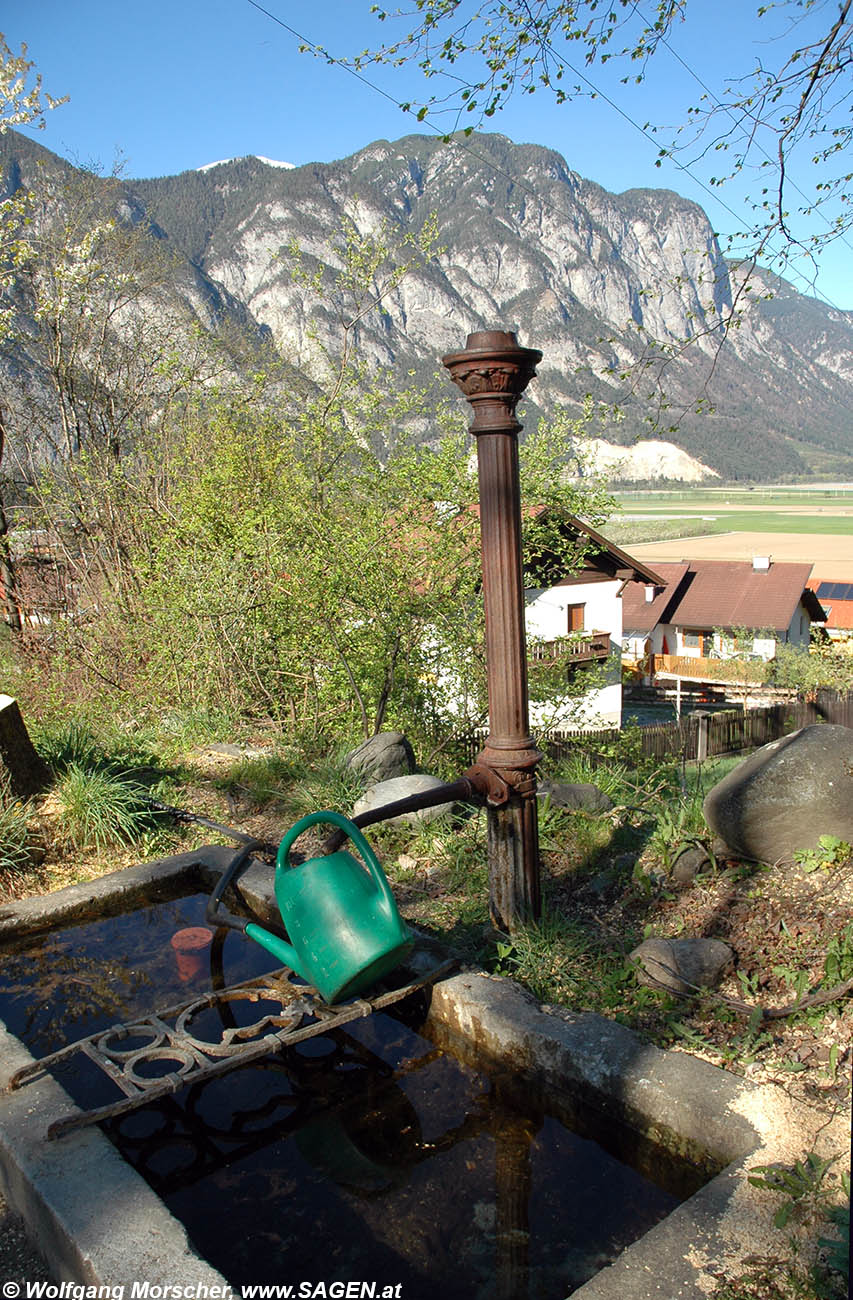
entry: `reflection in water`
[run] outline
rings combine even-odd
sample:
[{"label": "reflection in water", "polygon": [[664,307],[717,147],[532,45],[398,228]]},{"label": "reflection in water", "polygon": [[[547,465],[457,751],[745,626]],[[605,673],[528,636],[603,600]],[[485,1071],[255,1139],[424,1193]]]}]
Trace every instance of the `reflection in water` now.
[{"label": "reflection in water", "polygon": [[[374,1280],[378,1287],[401,1284],[404,1299],[533,1300],[566,1296],[672,1209],[678,1199],[592,1141],[568,1130],[541,1103],[518,1105],[518,1084],[457,1060],[418,1033],[424,1007],[409,999],[407,1013],[376,1014],[220,1077],[185,1086],[180,1092],[104,1125],[116,1145],[183,1223],[195,1248],[234,1284]],[[199,924],[204,896],[154,906],[128,917],[110,918],[31,941],[28,951],[5,954],[0,987],[0,1013],[39,1056],[65,1043],[194,995],[258,975],[273,964],[261,948],[217,931],[204,969],[183,984],[169,939],[176,930]],[[206,1040],[257,1019],[257,1008],[230,1002],[197,1016],[191,1032]],[[77,1057],[55,1074],[81,1105],[99,1105],[98,1087]]]},{"label": "reflection in water", "polygon": [[376,1015],[275,1057],[196,1086],[106,1126],[114,1142],[185,1224],[194,1245],[235,1284],[297,1279],[325,1282],[361,1277],[401,1287],[407,1300],[442,1294],[442,1300],[522,1300],[526,1297],[563,1297],[671,1209],[677,1200],[543,1112],[519,1112],[511,1083],[458,1063],[399,1020]]}]

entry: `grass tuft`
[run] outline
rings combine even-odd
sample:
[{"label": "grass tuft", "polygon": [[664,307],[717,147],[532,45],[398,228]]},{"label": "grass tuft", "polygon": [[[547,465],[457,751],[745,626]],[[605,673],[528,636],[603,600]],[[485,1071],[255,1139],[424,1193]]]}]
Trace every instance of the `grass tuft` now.
[{"label": "grass tuft", "polygon": [[31,841],[28,819],[31,811],[29,804],[14,797],[10,789],[7,778],[3,777],[0,781],[0,874],[19,872],[31,865]]},{"label": "grass tuft", "polygon": [[77,849],[92,848],[100,850],[113,845],[129,844],[142,837],[152,824],[152,814],[146,803],[147,791],[124,772],[116,769],[92,768],[73,761],[67,764],[55,787],[60,832],[67,843]]}]

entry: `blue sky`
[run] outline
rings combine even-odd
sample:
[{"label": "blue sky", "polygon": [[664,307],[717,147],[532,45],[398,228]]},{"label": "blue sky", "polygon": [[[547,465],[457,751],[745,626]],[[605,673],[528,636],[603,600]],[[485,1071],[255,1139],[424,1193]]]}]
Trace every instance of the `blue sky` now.
[{"label": "blue sky", "polygon": [[[48,116],[47,129],[34,135],[43,145],[74,161],[110,168],[119,156],[130,178],[171,174],[223,158],[253,153],[298,164],[342,158],[380,136],[388,139],[428,130],[398,108],[399,102],[425,96],[429,87],[417,69],[373,68],[367,74],[375,88],[358,81],[341,68],[298,51],[299,42],[276,18],[335,55],[347,56],[388,36],[390,28],[370,15],[370,0],[262,0],[267,15],[246,0],[150,0],[143,6],[105,0],[4,0],[0,28],[16,53],[23,40],[53,96],[68,94],[71,101]],[[720,96],[727,78],[749,72],[756,56],[773,62],[784,45],[772,42],[773,28],[754,17],[755,0],[690,0],[687,21],[678,25],[667,49],[660,50],[643,85],[622,86],[616,65],[586,70],[602,95],[557,107],[546,93],[519,97],[483,129],[498,130],[517,142],[541,143],[559,151],[573,169],[613,191],[645,186],[670,188],[700,203],[721,235],[736,231],[746,219],[745,184],[709,192],[703,186],[721,165],[718,156],[700,160],[687,172],[669,162],[656,168],[657,147],[630,123],[678,126],[702,93],[695,76]],[[838,308],[853,309],[853,243],[837,241],[822,255],[814,291]],[[794,179],[807,191],[815,176],[807,158],[794,170]],[[834,6],[818,6],[814,30],[820,30]],[[800,290],[810,291],[805,279],[788,274]],[[768,21],[784,26],[785,19],[771,14]],[[650,12],[651,0],[638,6]]]}]

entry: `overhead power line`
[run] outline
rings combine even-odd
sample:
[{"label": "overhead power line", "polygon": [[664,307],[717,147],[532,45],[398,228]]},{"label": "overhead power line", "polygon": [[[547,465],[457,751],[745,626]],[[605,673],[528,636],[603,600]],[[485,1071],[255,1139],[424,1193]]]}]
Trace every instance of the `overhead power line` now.
[{"label": "overhead power line", "polygon": [[[245,0],[248,4],[285,30],[305,47],[330,65],[341,69],[402,111],[398,100],[345,60],[338,58],[255,0]],[[453,136],[448,143],[463,150],[536,200],[547,210],[566,219],[572,219],[570,210],[540,194],[520,178],[510,173],[474,148],[468,139],[459,139]],[[553,56],[571,72],[588,85],[594,94],[606,103],[659,151],[659,142],[586,75],[566,60],[549,43],[548,47]],[[717,203],[733,216],[737,223],[741,225],[741,216],[686,165],[672,159],[670,160]],[[430,119],[428,114],[418,120],[418,126],[425,126],[435,135],[443,139],[449,139],[446,130]],[[799,272],[792,268],[792,272],[807,283],[811,291],[837,312],[841,310],[822,291],[818,290]],[[620,252],[621,259],[645,283],[646,271]],[[657,289],[671,287],[661,280],[651,283]]]}]

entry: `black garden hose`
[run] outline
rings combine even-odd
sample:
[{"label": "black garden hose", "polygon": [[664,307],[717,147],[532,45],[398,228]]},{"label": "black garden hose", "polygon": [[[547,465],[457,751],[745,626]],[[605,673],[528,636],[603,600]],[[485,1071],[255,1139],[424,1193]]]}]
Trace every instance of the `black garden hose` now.
[{"label": "black garden hose", "polygon": [[167,815],[179,823],[194,823],[215,831],[243,845],[251,845],[261,853],[275,855],[279,846],[267,841],[261,841],[247,833],[214,821],[198,814],[166,804],[149,796],[145,796],[143,801],[154,810]]},{"label": "black garden hose", "polygon": [[246,919],[219,910],[223,894],[228,886],[239,876],[246,867],[253,853],[260,850],[265,851],[267,847],[263,841],[249,838],[236,852],[221,876],[208,900],[205,917],[207,924],[213,927],[226,927],[244,933],[248,923]]}]

